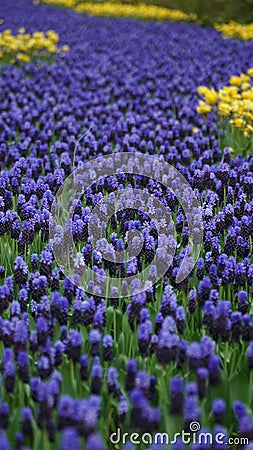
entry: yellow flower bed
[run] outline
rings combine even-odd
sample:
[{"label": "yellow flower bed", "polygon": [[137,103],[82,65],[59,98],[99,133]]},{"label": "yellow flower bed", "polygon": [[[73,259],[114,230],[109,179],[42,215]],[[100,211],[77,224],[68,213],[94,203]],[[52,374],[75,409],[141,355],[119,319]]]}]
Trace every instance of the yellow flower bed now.
[{"label": "yellow flower bed", "polygon": [[240,24],[234,21],[230,21],[229,23],[225,24],[214,24],[215,29],[221,32],[223,36],[223,37],[227,38],[232,37],[239,38],[244,40],[248,40],[253,39],[253,23],[245,24],[247,25]]},{"label": "yellow flower bed", "polygon": [[197,18],[196,14],[187,14],[179,10],[169,9],[153,5],[148,5],[144,3],[134,4],[124,4],[116,2],[95,3],[87,2],[79,3],[78,0],[43,0],[43,3],[64,7],[72,8],[73,9],[80,14],[85,13],[95,16],[111,16],[122,17],[139,18],[147,20],[160,20],[187,21],[193,21]]},{"label": "yellow flower bed", "polygon": [[181,11],[168,9],[161,7],[153,5],[139,4],[134,5],[128,4],[124,4],[109,2],[99,4],[97,3],[88,2],[79,5],[74,9],[79,13],[87,13],[96,16],[102,15],[103,16],[132,17],[131,18],[138,17],[147,20],[159,20],[190,21],[196,19],[195,15],[191,14],[187,14]]},{"label": "yellow flower bed", "polygon": [[77,0],[43,0],[42,2],[46,4],[62,7],[70,8],[74,8],[76,6],[77,2]]},{"label": "yellow flower bed", "polygon": [[232,76],[229,82],[229,86],[224,86],[218,92],[205,86],[201,86],[198,88],[198,92],[202,97],[197,108],[198,113],[202,114],[206,114],[212,111],[217,111],[220,116],[227,118],[232,126],[238,128],[243,131],[244,137],[249,137],[253,132],[253,67],[249,69],[247,73],[243,73],[239,76]]},{"label": "yellow flower bed", "polygon": [[59,37],[53,30],[50,30],[44,33],[44,32],[37,31],[31,34],[24,31],[26,30],[22,27],[17,35],[13,35],[10,29],[7,29],[0,34],[0,63],[3,58],[11,60],[9,61],[14,63],[16,59],[22,62],[29,62],[33,56],[43,56],[69,50],[69,46],[58,47]]}]

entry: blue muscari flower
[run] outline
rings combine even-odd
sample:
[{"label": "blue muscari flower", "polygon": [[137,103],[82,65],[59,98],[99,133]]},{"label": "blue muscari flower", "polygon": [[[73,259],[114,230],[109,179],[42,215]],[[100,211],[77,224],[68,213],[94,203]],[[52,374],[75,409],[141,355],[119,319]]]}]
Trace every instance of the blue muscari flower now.
[{"label": "blue muscari flower", "polygon": [[103,328],[104,322],[104,314],[101,310],[97,310],[94,315],[94,325],[99,328]]},{"label": "blue muscari flower", "polygon": [[89,401],[90,405],[96,409],[98,413],[101,411],[101,400],[100,396],[96,395],[91,395],[89,399]]},{"label": "blue muscari flower", "polygon": [[167,364],[176,359],[178,351],[179,339],[178,335],[173,333],[163,331],[163,328],[160,333],[159,340],[159,345],[156,352],[158,361],[162,364]]},{"label": "blue muscari flower", "polygon": [[10,360],[8,361],[7,361],[4,367],[4,382],[5,388],[8,393],[11,392],[13,392],[15,384],[15,377],[16,369],[14,363]]},{"label": "blue muscari flower", "polygon": [[186,398],[184,402],[183,409],[184,418],[185,424],[185,428],[188,429],[189,425],[192,421],[198,421],[199,423],[201,413],[197,399],[195,396],[191,395]]},{"label": "blue muscari flower", "polygon": [[189,359],[189,365],[190,369],[195,370],[201,365],[201,348],[199,343],[197,342],[191,342],[188,347],[187,351],[187,355]]},{"label": "blue muscari flower", "polygon": [[149,386],[149,377],[146,371],[142,370],[141,370],[137,372],[135,379],[135,383],[137,390],[138,388],[140,389],[144,392],[146,392]]},{"label": "blue muscari flower", "polygon": [[71,280],[70,278],[66,277],[64,280],[63,285],[64,293],[69,299],[72,298],[73,295],[75,291],[75,286]]},{"label": "blue muscari flower", "polygon": [[247,351],[248,366],[250,370],[253,370],[253,341],[251,341],[247,350]]},{"label": "blue muscari flower", "polygon": [[32,398],[36,401],[38,401],[38,396],[37,396],[40,384],[40,380],[39,377],[33,377],[32,379],[31,377],[30,386],[31,386]]},{"label": "blue muscari flower", "polygon": [[6,362],[4,369],[4,375],[7,377],[14,377],[16,372],[16,369],[14,363],[10,360]]},{"label": "blue muscari flower", "polygon": [[10,276],[9,275],[6,279],[5,283],[10,292],[13,292],[14,287],[14,283],[12,277]]},{"label": "blue muscari flower", "polygon": [[88,437],[87,442],[87,450],[105,450],[105,448],[101,438],[98,434],[92,434]]},{"label": "blue muscari flower", "polygon": [[103,339],[103,347],[112,347],[113,343],[113,340],[111,335],[105,335]]},{"label": "blue muscari flower", "polygon": [[236,415],[237,419],[239,420],[243,417],[247,415],[247,410],[245,404],[240,401],[236,401],[233,406],[233,410],[235,415]]},{"label": "blue muscari flower", "polygon": [[170,410],[171,414],[181,414],[182,412],[184,397],[184,386],[183,379],[179,376],[175,376],[177,377],[172,378],[170,384]]},{"label": "blue muscari flower", "polygon": [[20,346],[25,346],[28,340],[29,333],[27,325],[25,324],[23,320],[19,320],[16,324],[14,334],[14,343],[18,345],[16,346],[22,345]]},{"label": "blue muscari flower", "polygon": [[118,375],[117,369],[114,367],[109,367],[107,371],[106,380],[107,378],[107,383],[110,385],[114,384],[117,381]]},{"label": "blue muscari flower", "polygon": [[23,284],[26,282],[28,273],[28,267],[26,263],[22,257],[19,256],[15,258],[14,265],[14,278],[17,284]]},{"label": "blue muscari flower", "polygon": [[183,306],[180,306],[177,308],[176,315],[177,320],[184,321],[185,321],[185,310]]},{"label": "blue muscari flower", "polygon": [[216,309],[216,313],[218,317],[221,316],[229,316],[231,313],[231,303],[230,301],[226,301],[222,300],[223,301],[218,302]]},{"label": "blue muscari flower", "polygon": [[220,424],[223,422],[225,415],[226,408],[226,404],[224,400],[219,398],[218,398],[214,400],[212,404],[212,412],[215,422]]},{"label": "blue muscari flower", "polygon": [[134,388],[130,394],[130,398],[132,402],[133,406],[139,407],[142,408],[146,407],[148,405],[148,401],[144,395],[143,391],[139,389],[136,388],[135,390]]},{"label": "blue muscari flower", "polygon": [[208,378],[208,370],[205,368],[201,367],[197,369],[197,373],[198,389],[198,393],[199,397],[201,400],[205,397],[206,393],[206,381]]},{"label": "blue muscari flower", "polygon": [[185,310],[183,306],[179,306],[176,311],[176,319],[177,329],[179,333],[183,333],[185,327],[185,323],[186,317]]},{"label": "blue muscari flower", "polygon": [[125,382],[126,386],[126,390],[129,391],[133,389],[135,385],[135,379],[137,371],[137,365],[135,360],[133,359],[129,359],[127,363],[127,368],[126,366],[127,373]]},{"label": "blue muscari flower", "polygon": [[[156,317],[156,326],[155,330],[157,334],[160,330],[164,319],[162,314],[163,313],[159,312]],[[175,325],[174,326],[175,328]]]},{"label": "blue muscari flower", "polygon": [[211,282],[209,277],[205,277],[204,279],[200,281],[198,288],[198,300],[200,305],[202,306],[205,300],[208,300],[211,289]]},{"label": "blue muscari flower", "polygon": [[27,289],[23,288],[19,290],[18,297],[19,301],[21,304],[22,306],[22,303],[27,303],[28,299],[28,294]]},{"label": "blue muscari flower", "polygon": [[83,343],[83,339],[82,334],[78,332],[75,330],[70,330],[68,337],[69,342],[70,342],[73,347],[81,347]]},{"label": "blue muscari flower", "polygon": [[48,357],[46,356],[40,356],[38,360],[38,372],[42,379],[49,375],[51,370],[50,361]]},{"label": "blue muscari flower", "polygon": [[75,403],[75,409],[74,414],[75,412],[77,422],[81,425],[80,430],[81,434],[87,435],[95,430],[97,424],[98,418],[99,409],[97,404],[90,398],[88,399],[84,399]]},{"label": "blue muscari flower", "polygon": [[239,431],[240,435],[249,439],[249,440],[253,440],[253,421],[252,417],[248,416],[249,415],[245,415],[239,418]]},{"label": "blue muscari flower", "polygon": [[59,306],[61,313],[68,313],[69,309],[69,303],[66,297],[61,297],[59,300]]},{"label": "blue muscari flower", "polygon": [[123,447],[123,450],[135,450],[135,448],[133,444],[129,442],[126,442]]},{"label": "blue muscari flower", "polygon": [[216,289],[212,289],[210,292],[209,299],[211,301],[216,305],[219,299],[219,293]]},{"label": "blue muscari flower", "polygon": [[148,406],[147,408],[143,409],[142,414],[142,418],[145,422],[145,425],[142,426],[142,430],[143,428],[144,430],[146,425],[149,431],[154,431],[158,426],[161,419],[161,414],[159,408],[153,407]]},{"label": "blue muscari flower", "polygon": [[4,430],[0,430],[0,446],[1,450],[11,450],[11,446],[7,438],[6,434]]},{"label": "blue muscari flower", "polygon": [[212,318],[215,314],[215,310],[216,311],[215,307],[212,301],[206,301],[204,305],[204,316],[212,316]]},{"label": "blue muscari flower", "polygon": [[189,300],[188,307],[189,311],[191,314],[194,313],[196,306],[196,291],[195,289],[191,289],[189,295]]},{"label": "blue muscari flower", "polygon": [[29,361],[27,353],[25,351],[21,351],[18,353],[17,362],[20,367],[25,367],[29,365]]},{"label": "blue muscari flower", "polygon": [[166,448],[166,444],[164,444],[164,441],[162,437],[157,434],[154,438],[156,443],[155,443],[148,447],[148,450],[165,450]]},{"label": "blue muscari flower", "polygon": [[212,355],[209,360],[208,364],[209,376],[209,380],[211,384],[215,384],[219,382],[220,376],[220,369],[221,371],[220,363],[220,359],[218,355]]},{"label": "blue muscari flower", "polygon": [[148,342],[150,338],[150,330],[148,326],[147,328],[146,322],[139,324],[138,333],[138,339],[139,341],[143,341]]},{"label": "blue muscari flower", "polygon": [[244,303],[246,303],[248,299],[248,293],[245,291],[241,290],[239,293],[239,302]]},{"label": "blue muscari flower", "polygon": [[103,374],[103,369],[100,363],[98,362],[97,362],[93,364],[91,370],[91,376],[94,378],[101,378]]},{"label": "blue muscari flower", "polygon": [[63,379],[62,374],[57,370],[53,370],[52,374],[51,375],[51,380],[53,380],[58,381],[56,382],[60,385],[58,386],[61,386]]},{"label": "blue muscari flower", "polygon": [[163,320],[162,327],[162,332],[168,332],[172,334],[175,332],[175,325],[176,327],[175,321],[172,316],[168,316]]},{"label": "blue muscari flower", "polygon": [[61,445],[60,449],[63,450],[69,450],[70,448],[73,450],[79,450],[80,448],[80,443],[78,434],[77,430],[73,427],[68,427],[63,430],[61,440]]},{"label": "blue muscari flower", "polygon": [[0,266],[0,278],[3,279],[5,278],[5,267],[4,266]]},{"label": "blue muscari flower", "polygon": [[169,349],[177,347],[177,346],[179,342],[179,338],[176,334],[172,333],[165,332],[162,330],[161,329],[160,340],[160,346],[163,348],[167,348]]},{"label": "blue muscari flower", "polygon": [[9,361],[13,361],[14,355],[13,350],[10,348],[5,348],[2,355],[2,364],[4,368],[6,364]]},{"label": "blue muscari flower", "polygon": [[7,429],[9,425],[9,407],[8,403],[1,403],[0,406],[0,428],[5,429]]},{"label": "blue muscari flower", "polygon": [[118,239],[116,243],[116,249],[119,253],[119,251],[123,251],[125,247],[124,241],[122,239]]},{"label": "blue muscari flower", "polygon": [[60,397],[59,402],[57,407],[59,419],[59,427],[60,429],[71,424],[74,416],[74,399],[68,395],[65,395]]},{"label": "blue muscari flower", "polygon": [[183,442],[179,437],[175,443],[171,445],[172,450],[184,450],[184,444]]},{"label": "blue muscari flower", "polygon": [[43,334],[43,341],[46,340],[47,335],[48,331],[48,323],[45,317],[41,315],[37,318],[36,322],[36,326],[38,334],[39,337],[41,334],[41,339]]},{"label": "blue muscari flower", "polygon": [[253,440],[251,441],[249,441],[248,445],[244,446],[244,450],[253,450]]},{"label": "blue muscari flower", "polygon": [[123,421],[127,413],[128,413],[129,407],[127,399],[125,396],[120,396],[119,400],[118,411],[119,417],[121,421]]},{"label": "blue muscari flower", "polygon": [[20,317],[21,312],[21,308],[19,302],[17,301],[13,301],[11,304],[10,312],[10,316],[12,317],[17,316],[15,317]]},{"label": "blue muscari flower", "polygon": [[88,355],[82,355],[80,359],[80,375],[82,380],[87,380],[88,378],[88,372],[89,360]]},{"label": "blue muscari flower", "polygon": [[98,330],[94,329],[89,332],[89,340],[91,344],[91,355],[94,356],[99,355],[100,353],[101,334]]},{"label": "blue muscari flower", "polygon": [[[197,277],[200,279],[202,279],[204,275],[204,260],[203,258],[199,258],[197,261]],[[205,237],[208,238],[208,236]]]},{"label": "blue muscari flower", "polygon": [[187,397],[190,396],[196,396],[198,392],[198,387],[196,382],[189,382],[186,386],[186,393]]},{"label": "blue muscari flower", "polygon": [[33,415],[32,411],[30,407],[24,407],[23,409],[22,407],[21,414],[22,430],[24,434],[28,434],[28,435],[32,433],[32,425]]},{"label": "blue muscari flower", "polygon": [[140,318],[141,322],[144,322],[150,319],[150,313],[148,309],[146,308],[142,308],[140,312]]},{"label": "blue muscari flower", "polygon": [[214,341],[211,340],[210,337],[206,336],[203,336],[200,343],[200,347],[202,355],[204,361],[207,361],[212,354],[213,356],[215,349],[215,345]]}]

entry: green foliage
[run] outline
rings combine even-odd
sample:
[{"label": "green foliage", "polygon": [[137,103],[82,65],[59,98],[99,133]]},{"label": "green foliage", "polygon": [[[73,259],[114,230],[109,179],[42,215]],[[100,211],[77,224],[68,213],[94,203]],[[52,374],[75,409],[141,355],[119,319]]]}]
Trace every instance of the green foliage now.
[{"label": "green foliage", "polygon": [[244,158],[251,152],[252,154],[253,146],[253,136],[251,135],[247,137],[244,136],[242,131],[238,128],[232,126],[227,119],[221,125],[220,135],[219,136],[219,140],[220,148],[228,147],[232,148],[232,152],[233,156],[241,154]]},{"label": "green foliage", "polygon": [[[223,23],[229,22],[231,19],[241,23],[248,23],[253,21],[253,0],[212,0],[207,1],[199,0],[144,0],[144,3],[153,4],[168,8],[177,9],[187,12],[193,12],[197,14],[199,23],[203,25],[211,25],[215,22]],[[123,0],[123,3],[140,3],[142,0]]]}]

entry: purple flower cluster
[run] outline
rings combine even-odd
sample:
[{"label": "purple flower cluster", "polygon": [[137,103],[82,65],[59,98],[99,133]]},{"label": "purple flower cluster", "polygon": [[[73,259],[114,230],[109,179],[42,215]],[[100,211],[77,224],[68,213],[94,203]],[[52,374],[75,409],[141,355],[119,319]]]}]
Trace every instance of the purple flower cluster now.
[{"label": "purple flower cluster", "polygon": [[[22,25],[28,31],[54,29],[70,46],[71,51],[48,64],[40,62],[0,67],[0,242],[1,246],[0,287],[0,327],[2,383],[0,405],[0,449],[32,447],[46,437],[52,448],[79,449],[85,443],[87,450],[110,448],[109,433],[118,429],[153,433],[165,430],[168,420],[189,431],[192,422],[198,422],[215,433],[234,434],[253,442],[252,396],[253,344],[252,296],[253,276],[252,246],[253,224],[253,157],[232,156],[228,148],[219,148],[217,123],[211,113],[207,121],[196,114],[197,86],[209,84],[217,88],[224,85],[232,74],[244,72],[253,64],[253,43],[225,40],[215,31],[181,23],[154,23],[117,19],[106,19],[77,15],[73,11],[33,4],[30,0],[16,1],[13,15],[13,1],[2,0],[0,31],[9,27],[14,33]],[[196,266],[181,284],[176,284],[176,276],[187,249],[190,225],[174,194],[155,180],[139,175],[119,173],[95,182],[78,201],[72,199],[68,207],[74,214],[64,228],[57,228],[53,243],[49,245],[49,220],[56,193],[73,169],[92,159],[114,152],[145,153],[154,155],[176,167],[188,181],[201,205],[204,224],[204,242]],[[113,205],[116,190],[128,191],[128,207],[111,214],[107,239],[100,239],[94,248],[88,232],[92,209],[106,196]],[[176,250],[170,267],[158,237],[164,226],[162,218],[153,221],[144,211],[141,197],[137,208],[132,188],[142,190],[162,202],[174,222],[176,237],[162,243]],[[146,291],[136,294],[137,285],[123,286],[121,295],[114,286],[107,298],[101,296],[105,276],[126,277],[142,272],[150,263],[149,282]],[[78,249],[73,278],[68,278],[56,264],[54,256],[68,250],[70,233]],[[79,283],[86,265],[95,269],[88,295]],[[238,388],[239,374],[249,389],[248,404]],[[130,256],[128,263],[117,262],[116,253],[127,249]],[[101,206],[97,222],[102,230],[105,211]],[[166,267],[165,275],[154,285],[158,271]],[[228,393],[230,383],[238,398]],[[208,448],[193,443],[191,449]],[[183,448],[180,439],[173,448]],[[14,413],[19,415],[12,430]],[[133,239],[129,238],[136,230],[140,234]],[[212,448],[227,448],[219,444]]]}]

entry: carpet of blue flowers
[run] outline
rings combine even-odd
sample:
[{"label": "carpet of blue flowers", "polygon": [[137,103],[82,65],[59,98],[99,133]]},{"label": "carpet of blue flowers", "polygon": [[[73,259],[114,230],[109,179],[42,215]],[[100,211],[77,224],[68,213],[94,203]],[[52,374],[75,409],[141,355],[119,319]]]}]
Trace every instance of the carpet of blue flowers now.
[{"label": "carpet of blue flowers", "polygon": [[[221,143],[218,118],[212,112],[207,119],[196,112],[199,98],[197,88],[202,85],[220,88],[233,76],[245,72],[253,65],[253,41],[225,40],[216,30],[201,28],[193,24],[167,22],[161,23],[122,19],[81,16],[70,10],[34,4],[29,0],[0,0],[0,32],[8,28],[15,34],[22,25],[28,32],[54,30],[70,50],[45,62],[40,60],[1,66],[0,71],[0,331],[1,374],[0,381],[0,449],[63,450],[143,449],[156,450],[253,448],[253,318],[252,299],[253,277],[252,243],[253,229],[253,155],[242,156],[239,148],[233,153]],[[134,275],[153,260],[157,243],[156,231],[145,215],[130,209],[114,215],[107,229],[110,252],[124,248],[126,231],[137,229],[142,231],[144,243],[141,253],[126,265],[105,264],[98,253],[94,252],[87,233],[88,214],[101,197],[116,190],[121,185],[146,185],[149,193],[162,200],[174,218],[178,248],[172,264],[158,283],[144,292],[130,297],[117,298],[117,292],[105,299],[99,295],[99,284],[94,283],[94,295],[88,294],[78,285],[78,272],[74,284],[65,276],[57,265],[49,242],[49,216],[56,192],[70,173],[83,162],[112,152],[149,153],[163,159],[179,170],[192,187],[202,207],[204,224],[204,239],[200,256],[194,269],[179,286],[175,280],[188,241],[189,229],[182,209],[170,191],[165,192],[157,181],[142,180],[141,176],[111,177],[90,189],[76,207],[72,226],[74,238],[87,264],[94,267],[98,273]],[[187,446],[179,436],[175,444],[130,442],[130,434],[166,432],[170,436],[191,429],[192,421],[201,424],[200,432],[223,433],[223,442],[204,443],[194,440]],[[112,443],[110,436],[118,430],[129,435],[129,442]],[[239,444],[240,437],[249,440],[247,444]],[[228,443],[229,438],[237,439],[237,444]]]}]

